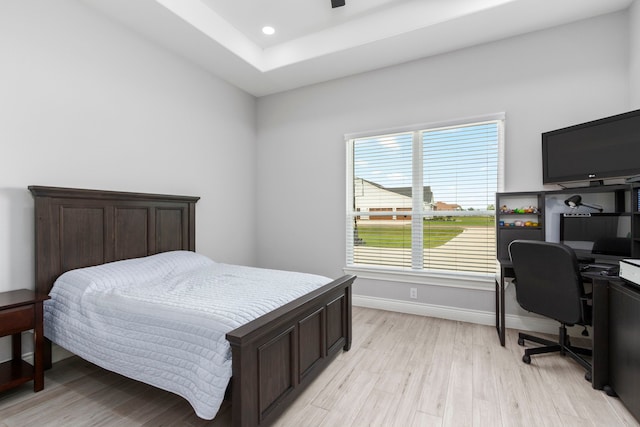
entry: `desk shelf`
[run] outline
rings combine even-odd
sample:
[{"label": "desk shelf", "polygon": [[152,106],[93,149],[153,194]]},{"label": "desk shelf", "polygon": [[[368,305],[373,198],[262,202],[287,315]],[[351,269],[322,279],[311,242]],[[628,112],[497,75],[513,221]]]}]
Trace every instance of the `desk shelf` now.
[{"label": "desk shelf", "polygon": [[[631,218],[631,257],[640,259],[640,183],[633,184],[622,184],[565,189],[547,191],[496,193],[496,250],[498,259],[508,259],[508,246],[510,242],[517,239],[538,240],[544,241],[546,237],[545,200],[549,196],[591,193],[613,194],[612,204],[606,208],[606,212],[612,212]],[[538,222],[538,226],[529,227],[500,225],[501,220],[504,224],[519,221]],[[530,207],[537,208],[537,212],[522,213],[518,212],[501,212],[501,208],[511,209],[522,209]]]},{"label": "desk shelf", "polygon": [[[563,200],[569,195],[587,193],[600,193],[612,195],[611,202],[606,208],[607,212],[617,213],[631,218],[631,258],[640,258],[640,183],[633,184],[623,184],[577,188],[569,188],[547,191],[496,193],[496,255],[500,268],[499,274],[496,278],[496,324],[501,344],[504,345],[505,318],[505,303],[504,299],[505,277],[513,277],[512,267],[509,258],[508,247],[511,242],[517,239],[546,241],[546,229],[548,221],[545,217],[545,206],[547,197],[564,196],[559,200]],[[527,218],[538,219],[539,225],[534,227],[512,226],[500,226],[500,221],[509,222]],[[522,209],[530,206],[537,208],[536,212],[523,213],[517,212],[507,212],[503,210]]]},{"label": "desk shelf", "polygon": [[[510,193],[496,193],[496,206],[497,210],[496,217],[496,246],[498,259],[509,259],[508,246],[511,241],[519,239],[534,240],[544,240],[545,236],[544,227],[544,204],[545,200],[543,192],[514,192]],[[536,212],[505,212],[501,211],[502,206],[508,209],[525,209],[531,207],[535,208]],[[514,223],[515,221],[530,222],[539,224],[535,226],[518,226],[500,225],[501,221],[503,224]]]},{"label": "desk shelf", "polygon": [[501,217],[506,217],[513,216],[517,217],[530,216],[535,216],[540,217],[544,215],[540,213],[516,213],[500,212],[499,215]]},{"label": "desk shelf", "polygon": [[523,225],[518,226],[516,225],[512,226],[504,225],[500,225],[497,227],[501,230],[512,230],[516,228],[518,229],[522,229],[523,228],[527,230],[539,230],[543,227],[540,225],[533,226],[529,225],[521,226]]}]

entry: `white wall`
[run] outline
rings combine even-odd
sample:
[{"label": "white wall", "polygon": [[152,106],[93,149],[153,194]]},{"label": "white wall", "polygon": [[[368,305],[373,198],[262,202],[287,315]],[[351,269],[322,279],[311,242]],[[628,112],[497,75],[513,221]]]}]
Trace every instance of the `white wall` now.
[{"label": "white wall", "polygon": [[640,0],[635,0],[630,7],[629,12],[629,61],[630,95],[630,110],[636,109],[640,109]]},{"label": "white wall", "polygon": [[[457,118],[503,111],[507,113],[507,191],[541,189],[539,134],[543,131],[625,111],[632,101],[640,108],[640,80],[639,76],[638,1],[629,15],[620,13],[259,99],[255,99],[105,18],[77,0],[1,0],[0,5],[0,145],[0,291],[33,287],[33,202],[26,188],[29,184],[129,191],[198,195],[197,250],[220,261],[313,272],[335,277],[342,274],[345,256],[345,133]],[[487,312],[493,312],[493,292],[421,286],[419,296],[422,303]],[[408,284],[359,280],[355,291],[363,295],[403,300],[408,298]],[[6,340],[0,340],[0,360],[6,359]],[[636,90],[629,96],[629,79]],[[634,27],[630,41],[628,23]]]},{"label": "white wall", "polygon": [[254,239],[255,127],[255,98],[216,78],[103,17],[77,0],[1,0],[0,8],[0,144],[0,291],[33,287],[33,200],[27,189],[28,184],[201,196],[197,206],[197,250],[218,260],[247,264],[255,263]]},{"label": "white wall", "polygon": [[[258,263],[262,266],[315,272],[334,277],[341,275],[345,262],[345,133],[388,128],[417,123],[434,122],[499,112],[506,112],[506,191],[542,189],[540,134],[545,131],[623,112],[628,110],[628,19],[625,13],[617,13],[540,32],[534,33],[259,99],[258,104],[258,240]],[[419,303],[494,313],[493,286],[485,292],[423,285],[418,288]],[[358,279],[355,294],[408,301],[410,284]],[[517,311],[517,304],[509,303],[509,311]]]}]

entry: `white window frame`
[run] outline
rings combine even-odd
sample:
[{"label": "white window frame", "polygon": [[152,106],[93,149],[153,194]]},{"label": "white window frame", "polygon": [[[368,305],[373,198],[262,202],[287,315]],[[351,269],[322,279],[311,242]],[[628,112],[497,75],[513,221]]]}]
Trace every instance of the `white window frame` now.
[{"label": "white window frame", "polygon": [[[463,118],[442,122],[423,123],[409,126],[346,134],[344,135],[347,162],[346,171],[347,178],[346,205],[346,266],[343,271],[348,274],[354,274],[359,277],[386,281],[425,284],[440,286],[485,290],[493,287],[497,273],[471,273],[457,271],[453,272],[426,270],[405,270],[387,266],[365,266],[349,264],[353,257],[354,239],[353,226],[353,166],[354,162],[352,146],[350,140],[389,134],[413,132],[413,157],[422,155],[422,143],[417,134],[425,130],[495,121],[499,122],[498,135],[497,192],[504,192],[504,142],[506,114],[502,113],[490,114]],[[423,178],[421,168],[413,168],[413,188],[422,186]],[[413,198],[413,211],[418,213],[420,206],[420,200]],[[474,214],[491,214],[495,215],[496,211],[475,211]],[[411,221],[422,222],[422,217],[414,214]],[[413,251],[412,257],[414,266],[417,262],[416,257],[417,251]]]}]

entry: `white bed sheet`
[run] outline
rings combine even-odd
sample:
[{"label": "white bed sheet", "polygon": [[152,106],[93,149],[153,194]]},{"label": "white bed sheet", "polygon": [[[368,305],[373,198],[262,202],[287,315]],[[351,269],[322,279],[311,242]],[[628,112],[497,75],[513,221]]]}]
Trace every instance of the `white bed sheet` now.
[{"label": "white bed sheet", "polygon": [[214,418],[222,402],[231,373],[231,348],[225,337],[226,333],[331,281],[328,277],[307,274],[246,267],[217,263],[204,256],[186,251],[176,251],[65,272],[55,283],[49,300],[44,302],[45,336],[57,344],[83,358],[104,368],[177,394],[188,400],[199,417],[206,419]]}]

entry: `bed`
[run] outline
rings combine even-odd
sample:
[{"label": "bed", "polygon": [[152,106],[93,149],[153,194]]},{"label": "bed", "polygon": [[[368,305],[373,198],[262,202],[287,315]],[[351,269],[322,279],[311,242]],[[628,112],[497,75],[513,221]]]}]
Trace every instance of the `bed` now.
[{"label": "bed", "polygon": [[[156,254],[180,251],[195,252],[195,207],[198,197],[149,194],[30,186],[35,201],[36,287],[37,292],[49,294],[56,279],[67,271],[123,260],[131,260]],[[267,425],[273,422],[319,373],[343,350],[348,351],[351,345],[351,287],[355,276],[344,276],[319,287],[226,333],[226,339],[230,345],[232,378],[230,384],[233,426]],[[51,367],[51,342],[47,340],[44,357],[46,369]]]}]

